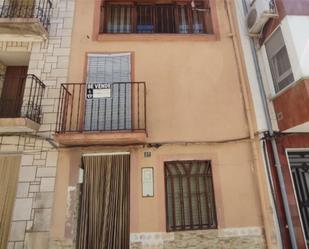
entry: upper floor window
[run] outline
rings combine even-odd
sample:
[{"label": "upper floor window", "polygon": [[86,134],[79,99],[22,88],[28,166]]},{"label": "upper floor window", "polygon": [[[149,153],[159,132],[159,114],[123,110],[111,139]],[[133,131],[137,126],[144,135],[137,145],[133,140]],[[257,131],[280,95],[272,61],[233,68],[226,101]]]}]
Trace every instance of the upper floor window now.
[{"label": "upper floor window", "polygon": [[191,2],[176,2],[156,3],[140,2],[129,2],[125,3],[109,2],[105,2],[102,7],[101,16],[101,21],[100,33],[168,33],[191,34],[200,34],[211,33],[211,26],[210,9],[208,1],[196,1],[194,9],[191,5]]},{"label": "upper floor window", "polygon": [[275,92],[278,92],[290,84],[294,82],[294,78],[289,58],[287,50],[282,33],[281,29],[279,27],[265,44],[265,45],[271,71],[274,84]]}]

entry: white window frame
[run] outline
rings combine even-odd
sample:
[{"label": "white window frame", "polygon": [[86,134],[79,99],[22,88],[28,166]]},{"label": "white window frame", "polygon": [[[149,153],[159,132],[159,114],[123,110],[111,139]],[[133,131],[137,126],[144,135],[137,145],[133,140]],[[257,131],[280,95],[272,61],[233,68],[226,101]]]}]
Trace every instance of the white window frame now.
[{"label": "white window frame", "polygon": [[[273,83],[273,87],[275,95],[279,94],[282,91],[288,87],[295,82],[295,77],[293,71],[291,62],[287,47],[282,30],[280,26],[279,25],[265,41],[264,44],[265,52],[271,78]],[[285,48],[287,52],[287,56],[289,61],[290,67],[289,69],[282,74],[278,76],[278,71],[276,66],[274,66],[273,60],[278,53],[282,48]],[[283,42],[270,56],[267,48],[267,44],[273,37],[273,36],[276,32],[280,32],[282,37]],[[284,79],[290,75],[291,73],[293,77],[292,81],[288,83],[288,85],[280,89],[279,86],[279,82],[280,82]]]}]

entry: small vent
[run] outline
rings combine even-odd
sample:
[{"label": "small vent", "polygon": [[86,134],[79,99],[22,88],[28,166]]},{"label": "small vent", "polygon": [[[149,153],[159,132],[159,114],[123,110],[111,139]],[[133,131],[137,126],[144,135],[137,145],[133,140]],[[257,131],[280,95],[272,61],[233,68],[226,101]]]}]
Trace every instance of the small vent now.
[{"label": "small vent", "polygon": [[144,157],[146,158],[151,157],[151,152],[150,151],[146,151],[145,153],[144,151]]},{"label": "small vent", "polygon": [[250,30],[256,22],[257,18],[257,10],[254,8],[250,10],[250,12],[247,17],[247,25]]},{"label": "small vent", "polygon": [[283,119],[283,113],[282,112],[278,112],[276,116],[277,116],[277,120],[279,121]]}]

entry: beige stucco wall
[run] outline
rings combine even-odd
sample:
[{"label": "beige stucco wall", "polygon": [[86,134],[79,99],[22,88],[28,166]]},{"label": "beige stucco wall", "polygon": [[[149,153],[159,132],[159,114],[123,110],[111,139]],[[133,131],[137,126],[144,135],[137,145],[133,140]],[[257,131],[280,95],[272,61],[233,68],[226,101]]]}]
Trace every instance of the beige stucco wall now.
[{"label": "beige stucco wall", "polygon": [[[56,193],[53,211],[52,232],[53,239],[70,239],[74,238],[76,217],[76,205],[77,201],[76,197],[78,189],[78,176],[82,153],[126,151],[131,152],[130,221],[130,230],[131,234],[149,233],[166,233],[164,176],[163,165],[164,161],[175,160],[211,160],[212,164],[218,226],[219,231],[231,228],[257,228],[261,229],[262,225],[258,196],[255,181],[255,174],[252,169],[253,163],[250,153],[250,147],[248,142],[241,142],[221,145],[208,145],[204,144],[192,145],[164,145],[157,149],[153,148],[132,147],[116,148],[111,147],[63,149],[59,154],[56,183]],[[154,198],[142,198],[141,173],[141,167],[154,167]],[[151,152],[151,157],[144,158],[145,151]]]},{"label": "beige stucco wall", "polygon": [[133,62],[132,71],[132,79],[136,81],[145,81],[147,88],[147,121],[149,141],[191,141],[195,140],[202,141],[244,137],[248,135],[248,131],[245,120],[244,111],[232,41],[229,35],[230,31],[223,0],[217,0],[217,14],[221,39],[217,41],[202,40],[194,42],[194,35],[190,41],[187,36],[181,36],[176,40],[163,35],[154,36],[155,41],[146,40],[136,41],[130,41],[126,39],[110,41],[94,41],[92,37],[94,18],[95,0],[86,1],[78,0],[76,6],[74,29],[72,41],[72,51],[70,61],[69,82],[85,82],[87,57],[87,53],[99,53],[122,52],[127,51],[132,53]]}]

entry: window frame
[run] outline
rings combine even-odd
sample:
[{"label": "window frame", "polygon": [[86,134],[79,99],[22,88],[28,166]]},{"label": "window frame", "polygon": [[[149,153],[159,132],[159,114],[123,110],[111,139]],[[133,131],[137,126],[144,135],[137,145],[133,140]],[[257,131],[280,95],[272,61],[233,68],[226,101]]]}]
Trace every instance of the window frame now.
[{"label": "window frame", "polygon": [[[276,95],[288,87],[295,82],[295,79],[293,70],[291,62],[286,44],[281,27],[279,26],[269,37],[265,42],[264,44],[265,46],[265,50],[269,68],[271,76],[273,83],[273,88]],[[278,54],[282,49],[286,50],[287,57],[290,68],[280,75],[278,73],[278,68],[275,64],[276,57]],[[282,39],[282,44],[279,43],[276,48],[272,51],[269,50],[267,45],[274,37],[278,32],[279,32]],[[285,79],[289,77],[291,74],[293,78],[293,80],[283,87],[281,89],[280,84],[284,79]]]},{"label": "window frame", "polygon": [[[168,1],[149,1],[145,0],[137,2],[127,0],[125,1],[121,0],[111,1],[112,0],[107,1],[103,0],[101,5],[100,12],[100,16],[99,35],[117,35],[115,36],[124,35],[139,35],[143,36],[150,35],[181,35],[186,36],[191,35],[195,36],[202,35],[216,35],[216,24],[213,15],[213,4],[211,4],[211,0],[199,0],[198,4],[203,3],[203,8],[208,9],[203,16],[203,23],[202,21],[203,28],[203,32],[199,33],[194,33],[193,22],[193,18],[192,11],[188,11],[188,17],[189,33],[179,33],[179,16],[177,11],[179,6],[191,6],[189,1],[184,0],[176,1],[166,0]],[[137,32],[137,6],[146,5],[152,6],[161,5],[165,4],[171,4],[176,6],[172,9],[175,12],[173,24],[175,27],[175,32],[169,33],[161,32],[157,32],[157,26],[156,24],[157,18],[155,14],[152,17],[154,24],[154,32],[149,32],[141,33]],[[132,6],[131,24],[131,28],[130,32],[124,33],[126,32],[107,32],[107,23],[108,21],[106,7],[108,5],[125,5]]]},{"label": "window frame", "polygon": [[[165,201],[166,223],[166,231],[169,232],[187,231],[204,230],[218,229],[218,220],[216,206],[216,202],[214,184],[214,179],[211,161],[209,160],[175,160],[173,161],[164,161],[164,175]],[[206,192],[205,195],[205,199],[206,203],[205,207],[209,210],[205,212],[208,217],[208,224],[196,224],[192,223],[193,215],[194,213],[192,207],[192,192],[189,196],[190,208],[190,224],[182,224],[182,229],[177,229],[175,224],[173,229],[171,224],[169,224],[169,218],[170,218],[168,202],[168,185],[167,187],[168,179],[167,171],[168,164],[184,164],[186,163],[191,163],[190,167],[192,167],[193,163],[205,163],[208,168],[209,166],[210,174],[211,178],[210,179],[212,188],[210,192],[211,192],[211,197],[213,201],[212,209],[210,210],[210,206],[208,205]],[[197,205],[199,205],[197,209],[200,209],[200,215],[203,215],[201,210],[202,206],[201,204],[201,200],[199,200]],[[174,218],[173,218],[177,224],[174,209],[172,214]],[[207,177],[207,174],[195,174],[195,176],[198,175],[202,176]],[[213,215],[213,220],[209,220],[211,215]],[[191,186],[187,188],[191,190]],[[183,214],[181,215],[185,215],[185,209]],[[187,176],[180,176],[183,177],[189,177]],[[205,185],[207,180],[205,179]],[[170,188],[173,188],[172,184]],[[205,187],[205,192],[207,189]],[[191,177],[194,174],[190,175]],[[175,199],[172,200],[175,202]],[[190,172],[191,174],[191,169]]]}]

